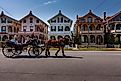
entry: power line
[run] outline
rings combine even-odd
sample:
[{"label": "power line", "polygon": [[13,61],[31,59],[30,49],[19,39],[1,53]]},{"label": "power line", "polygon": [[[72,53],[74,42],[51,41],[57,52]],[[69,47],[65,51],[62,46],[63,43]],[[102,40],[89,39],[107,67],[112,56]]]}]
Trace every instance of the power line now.
[{"label": "power line", "polygon": [[100,6],[104,4],[106,0],[104,0],[94,8],[94,11],[98,9]]},{"label": "power line", "polygon": [[14,16],[7,11],[7,10],[0,6],[1,9],[3,10],[9,15],[13,17]]}]

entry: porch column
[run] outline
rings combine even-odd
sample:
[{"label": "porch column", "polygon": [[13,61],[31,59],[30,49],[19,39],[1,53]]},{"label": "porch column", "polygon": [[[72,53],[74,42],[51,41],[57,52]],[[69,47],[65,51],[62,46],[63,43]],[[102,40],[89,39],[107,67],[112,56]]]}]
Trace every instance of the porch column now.
[{"label": "porch column", "polygon": [[116,33],[116,27],[117,23],[115,23],[115,26],[114,29]]},{"label": "porch column", "polygon": [[88,26],[88,45],[90,45],[90,36],[89,32],[91,31],[89,31],[90,23]]}]

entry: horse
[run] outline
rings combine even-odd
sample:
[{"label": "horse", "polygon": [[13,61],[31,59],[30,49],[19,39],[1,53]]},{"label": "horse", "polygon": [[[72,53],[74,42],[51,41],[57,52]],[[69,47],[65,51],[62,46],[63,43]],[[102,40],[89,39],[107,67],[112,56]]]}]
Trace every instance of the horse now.
[{"label": "horse", "polygon": [[61,49],[62,51],[62,53],[64,57],[66,56],[64,52],[64,49],[65,45],[70,44],[72,43],[68,42],[70,41],[65,38],[59,38],[58,40],[52,39],[48,40],[45,45],[46,51],[45,49],[45,54],[46,56],[50,56],[50,50],[49,52],[50,48],[54,47],[52,48],[58,48],[58,49],[55,54],[55,56],[58,56],[58,53]]}]

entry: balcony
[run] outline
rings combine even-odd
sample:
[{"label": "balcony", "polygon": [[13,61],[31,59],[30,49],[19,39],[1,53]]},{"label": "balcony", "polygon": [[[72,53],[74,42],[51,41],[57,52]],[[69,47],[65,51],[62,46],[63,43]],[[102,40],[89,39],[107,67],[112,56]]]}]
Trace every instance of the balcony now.
[{"label": "balcony", "polygon": [[[30,34],[30,36],[33,32],[29,31],[23,32],[24,31],[19,31],[18,34]],[[34,32],[35,35],[36,34],[44,34],[41,32]]]},{"label": "balcony", "polygon": [[65,31],[63,32],[48,32],[48,34],[71,34],[71,31]]},{"label": "balcony", "polygon": [[91,33],[89,34],[94,33],[103,33],[103,31],[99,30],[95,30],[97,31],[80,31],[80,34],[84,34]]}]

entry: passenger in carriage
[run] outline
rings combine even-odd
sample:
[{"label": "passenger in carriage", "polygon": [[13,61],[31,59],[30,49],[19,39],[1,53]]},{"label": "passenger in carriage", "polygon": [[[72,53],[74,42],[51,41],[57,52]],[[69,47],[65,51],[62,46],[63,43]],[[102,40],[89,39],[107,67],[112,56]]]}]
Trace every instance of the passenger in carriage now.
[{"label": "passenger in carriage", "polygon": [[18,42],[17,38],[18,40],[17,35],[13,35],[15,36],[8,42],[11,43],[13,45],[17,45],[18,43]]},{"label": "passenger in carriage", "polygon": [[21,47],[22,49],[22,45],[19,43],[18,42],[18,36],[16,35],[15,34],[13,38],[10,39],[12,40],[7,41],[7,44],[11,47],[13,47],[17,50],[18,49],[22,50]]}]

